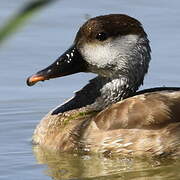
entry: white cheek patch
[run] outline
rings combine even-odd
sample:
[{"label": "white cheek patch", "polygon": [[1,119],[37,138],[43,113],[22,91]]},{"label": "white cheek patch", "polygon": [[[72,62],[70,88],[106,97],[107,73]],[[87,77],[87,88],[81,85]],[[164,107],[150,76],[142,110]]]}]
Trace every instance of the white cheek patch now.
[{"label": "white cheek patch", "polygon": [[84,44],[83,48],[81,48],[81,53],[85,60],[90,64],[94,66],[100,67],[102,68],[107,66],[108,65],[118,64],[122,62],[120,60],[121,57],[123,62],[124,61],[126,56],[130,55],[131,51],[130,51],[136,44],[138,40],[139,36],[137,35],[127,35],[125,36],[120,36],[112,40],[109,40],[109,42],[100,44],[100,43],[91,43]]},{"label": "white cheek patch", "polygon": [[81,50],[82,55],[88,63],[92,65],[96,65],[98,67],[103,67],[107,64],[110,64],[111,63],[113,54],[111,50],[110,44],[108,43],[104,45],[97,44],[93,43],[94,44],[85,44],[83,48]]}]

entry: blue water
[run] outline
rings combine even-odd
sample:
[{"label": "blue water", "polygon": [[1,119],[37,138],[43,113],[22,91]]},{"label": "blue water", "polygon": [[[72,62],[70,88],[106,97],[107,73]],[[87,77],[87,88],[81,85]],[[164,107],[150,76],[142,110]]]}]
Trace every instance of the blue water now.
[{"label": "blue water", "polygon": [[[0,179],[5,180],[13,179],[24,180],[40,179],[46,180],[53,179],[82,179],[86,178],[93,179],[151,179],[180,179],[180,174],[179,172],[180,164],[169,161],[164,163],[150,163],[146,161],[139,161],[112,159],[108,159],[96,156],[91,157],[87,156],[82,157],[68,154],[63,154],[58,157],[43,152],[38,155],[36,153],[36,149],[32,150],[31,138],[34,128],[42,117],[51,109],[64,101],[73,95],[73,92],[79,89],[90,79],[95,75],[83,73],[44,82],[32,87],[27,87],[25,81],[28,76],[52,63],[60,54],[70,46],[77,30],[88,17],[112,13],[123,13],[128,14],[138,19],[142,22],[151,42],[152,50],[152,59],[149,72],[145,80],[143,88],[159,86],[179,86],[179,72],[180,66],[179,59],[180,53],[179,49],[180,45],[180,0],[171,1],[167,0],[150,1],[138,0],[134,1],[130,0],[122,1],[117,0],[105,1],[101,0],[97,1],[93,0],[89,1],[75,0],[60,0],[43,9],[29,20],[23,28],[4,43],[0,48],[0,143]],[[0,27],[4,23],[22,7],[22,6],[30,0],[8,0],[0,2]]]}]

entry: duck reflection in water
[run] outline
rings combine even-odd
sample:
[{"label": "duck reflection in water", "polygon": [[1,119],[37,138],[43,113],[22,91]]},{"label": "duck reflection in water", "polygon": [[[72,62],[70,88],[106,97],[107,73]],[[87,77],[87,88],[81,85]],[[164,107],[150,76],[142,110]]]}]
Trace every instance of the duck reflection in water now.
[{"label": "duck reflection in water", "polygon": [[47,164],[47,168],[44,173],[49,176],[56,180],[85,179],[90,179],[94,180],[99,179],[107,180],[138,179],[144,180],[151,179],[166,179],[170,177],[175,177],[178,179],[177,173],[179,169],[180,165],[180,161],[176,161],[176,162],[172,159],[164,158],[166,159],[138,158],[126,158],[122,157],[120,158],[116,156],[110,158],[100,154],[83,155],[70,153],[60,153],[58,154],[51,151],[47,151],[47,149],[44,149],[40,146],[34,146],[33,149],[34,153],[39,164]]}]

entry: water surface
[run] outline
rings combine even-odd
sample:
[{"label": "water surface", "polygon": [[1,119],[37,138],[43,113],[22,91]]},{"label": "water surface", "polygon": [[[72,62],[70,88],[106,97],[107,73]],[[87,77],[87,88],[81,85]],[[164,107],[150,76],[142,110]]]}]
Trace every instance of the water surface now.
[{"label": "water surface", "polygon": [[[39,148],[32,149],[31,138],[34,128],[42,117],[51,109],[64,101],[73,95],[73,92],[79,89],[90,79],[95,75],[82,73],[62,78],[40,83],[33,87],[27,87],[25,83],[27,77],[38,70],[44,68],[52,62],[65,50],[70,46],[72,42],[78,27],[85,21],[87,16],[93,17],[93,16],[112,13],[124,13],[133,16],[142,22],[151,42],[152,50],[152,59],[149,72],[145,80],[143,88],[159,86],[179,86],[179,72],[180,66],[179,59],[180,53],[179,49],[180,45],[180,13],[179,8],[180,4],[178,0],[171,1],[167,0],[151,1],[138,0],[134,1],[127,0],[123,1],[114,0],[108,1],[98,0],[100,1],[61,0],[44,9],[30,20],[24,28],[0,47],[0,74],[1,72],[0,82],[0,179],[6,180],[13,179],[24,180],[41,179],[45,180],[54,179],[122,179],[180,179],[180,172],[179,174],[180,163],[168,160],[161,162],[157,161],[122,159],[115,158],[109,159],[98,156],[79,156],[65,153],[58,156],[45,152]],[[0,11],[1,25],[12,15],[28,0],[7,0],[1,2]]]}]

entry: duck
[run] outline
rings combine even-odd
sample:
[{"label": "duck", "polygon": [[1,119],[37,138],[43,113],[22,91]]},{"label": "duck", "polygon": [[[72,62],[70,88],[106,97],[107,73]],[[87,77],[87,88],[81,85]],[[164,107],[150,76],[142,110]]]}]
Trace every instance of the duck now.
[{"label": "duck", "polygon": [[99,153],[105,155],[132,156],[130,157],[141,156],[159,157],[170,156],[178,156],[180,151],[180,87],[157,87],[138,91],[139,87],[143,84],[144,78],[148,71],[149,65],[151,58],[151,49],[148,37],[141,23],[136,19],[124,14],[109,14],[95,17],[88,20],[80,27],[70,48],[66,51],[54,62],[46,68],[32,75],[27,78],[27,85],[32,86],[38,82],[82,72],[98,74],[97,76],[89,81],[84,87],[75,93],[74,97],[50,111],[40,122],[37,126],[33,134],[32,140],[34,144],[54,152]]}]

